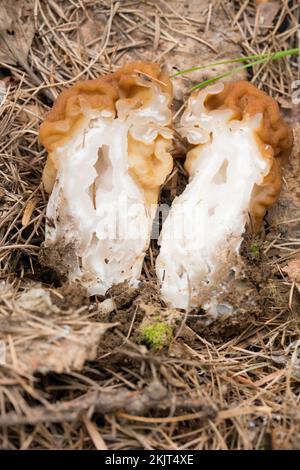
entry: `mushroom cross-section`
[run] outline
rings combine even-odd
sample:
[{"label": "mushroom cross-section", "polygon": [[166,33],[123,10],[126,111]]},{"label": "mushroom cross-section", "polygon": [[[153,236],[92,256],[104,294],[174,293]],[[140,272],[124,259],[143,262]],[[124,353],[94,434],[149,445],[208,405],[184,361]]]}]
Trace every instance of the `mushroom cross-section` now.
[{"label": "mushroom cross-section", "polygon": [[191,95],[180,123],[179,132],[187,141],[189,148],[185,164],[185,168],[189,176],[189,182],[183,193],[175,199],[163,226],[160,238],[160,252],[156,264],[156,271],[161,283],[162,296],[170,306],[185,309],[201,306],[205,309],[212,310],[221,294],[226,291],[226,279],[238,275],[238,267],[240,263],[239,250],[247,224],[254,231],[258,230],[268,207],[276,201],[281,187],[281,166],[288,157],[292,146],[292,132],[281,118],[277,102],[248,82],[242,81],[225,84],[219,83]]},{"label": "mushroom cross-section", "polygon": [[172,137],[170,104],[172,92],[170,82],[157,64],[138,62],[126,65],[115,73],[93,80],[79,82],[69,89],[62,92],[40,128],[40,141],[49,152],[43,175],[44,187],[50,195],[46,215],[46,235],[43,250],[43,261],[72,280],[77,280],[86,287],[91,295],[105,293],[113,284],[125,281],[135,284],[140,277],[144,256],[149,244],[152,226],[160,187],[172,169],[173,163],[169,150]]}]

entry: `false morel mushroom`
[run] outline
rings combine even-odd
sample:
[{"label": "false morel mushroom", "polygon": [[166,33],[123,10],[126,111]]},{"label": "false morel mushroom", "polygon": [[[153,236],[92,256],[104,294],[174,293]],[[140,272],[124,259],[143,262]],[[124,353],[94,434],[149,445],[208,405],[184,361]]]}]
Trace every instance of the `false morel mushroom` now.
[{"label": "false morel mushroom", "polygon": [[156,267],[157,275],[161,283],[162,295],[168,305],[178,308],[187,309],[200,306],[205,310],[215,314],[216,306],[223,311],[232,307],[221,300],[225,296],[229,278],[238,276],[241,258],[239,253],[246,227],[254,232],[258,231],[267,209],[277,200],[281,186],[281,167],[288,158],[292,145],[292,132],[282,118],[276,101],[247,81],[241,81],[224,84],[218,83],[192,94],[180,122],[179,131],[186,140],[189,148],[185,163],[185,168],[189,176],[189,183],[181,195],[176,198],[164,223],[160,239],[160,253],[157,259]]},{"label": "false morel mushroom", "polygon": [[43,261],[67,277],[71,281],[76,280],[86,287],[91,295],[104,293],[114,284],[126,281],[134,285],[140,277],[143,260],[150,241],[152,224],[160,187],[172,169],[173,164],[169,149],[172,137],[170,108],[172,91],[170,81],[157,64],[136,62],[124,66],[116,72],[98,79],[79,82],[60,95],[40,128],[40,141],[49,153],[43,175],[44,187],[50,195],[46,213],[46,235],[43,250]]}]

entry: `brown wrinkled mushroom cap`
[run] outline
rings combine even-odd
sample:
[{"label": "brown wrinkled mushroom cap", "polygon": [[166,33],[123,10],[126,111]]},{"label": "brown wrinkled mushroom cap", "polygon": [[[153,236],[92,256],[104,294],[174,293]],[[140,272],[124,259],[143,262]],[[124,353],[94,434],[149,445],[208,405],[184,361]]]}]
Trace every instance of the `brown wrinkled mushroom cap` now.
[{"label": "brown wrinkled mushroom cap", "polygon": [[[172,86],[168,76],[162,72],[158,64],[139,61],[125,65],[116,72],[93,80],[80,81],[60,94],[40,127],[39,135],[40,141],[49,153],[43,176],[43,182],[47,192],[51,192],[55,181],[57,170],[54,153],[57,148],[61,147],[79,131],[88,110],[110,111],[115,117],[117,113],[116,104],[120,99],[132,109],[140,109],[146,106],[152,99],[155,91],[151,83],[158,84],[162,92],[168,95],[170,106],[172,94]],[[150,147],[140,142],[136,141],[131,137],[129,143],[129,171],[136,180],[145,190],[148,202],[155,201],[160,186],[172,169],[173,164],[171,156],[167,151],[170,142],[159,136]],[[139,147],[140,152],[137,158],[135,148]]]},{"label": "brown wrinkled mushroom cap", "polygon": [[234,112],[232,118],[240,120],[249,118],[259,113],[263,114],[260,127],[256,130],[257,141],[261,149],[261,153],[265,158],[270,159],[270,170],[260,185],[256,185],[252,193],[250,208],[250,212],[253,229],[256,232],[260,226],[267,209],[277,201],[280,192],[282,168],[283,164],[287,162],[293,146],[293,135],[292,130],[286,122],[282,118],[278,104],[275,100],[249,82],[245,81],[236,81],[238,82],[225,83],[223,91],[217,94],[212,95],[208,95],[205,101],[205,107],[209,110],[230,109]]}]

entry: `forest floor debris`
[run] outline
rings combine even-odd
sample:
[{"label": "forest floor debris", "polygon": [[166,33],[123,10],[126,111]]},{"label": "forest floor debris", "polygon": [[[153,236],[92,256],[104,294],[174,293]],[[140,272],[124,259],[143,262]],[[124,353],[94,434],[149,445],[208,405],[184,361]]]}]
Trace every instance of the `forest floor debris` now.
[{"label": "forest floor debris", "polygon": [[[39,261],[40,246],[44,239],[45,210],[47,199],[41,184],[41,175],[46,155],[38,141],[38,126],[61,89],[80,79],[89,79],[112,71],[129,60],[158,60],[171,72],[227,58],[299,46],[299,28],[300,8],[298,2],[274,2],[257,6],[256,1],[156,0],[93,1],[21,0],[14,4],[14,21],[8,17],[9,29],[0,22],[0,42],[5,42],[8,53],[0,55],[0,264],[1,268],[0,301],[0,447],[11,449],[85,449],[93,448],[124,449],[300,449],[300,316],[297,266],[300,246],[299,107],[291,98],[292,84],[300,79],[299,61],[295,57],[274,63],[261,64],[235,78],[248,78],[279,101],[295,132],[295,150],[284,175],[284,187],[279,202],[268,214],[263,233],[257,240],[246,240],[244,254],[249,278],[256,290],[257,310],[222,316],[215,321],[203,317],[203,312],[170,312],[159,298],[154,268],[157,246],[154,240],[145,260],[141,285],[137,290],[124,285],[114,286],[104,298],[88,298],[85,290],[62,283],[53,270],[42,266]],[[182,165],[184,148],[179,140],[174,146],[175,168],[161,194],[161,202],[170,202],[184,187],[187,178]],[[140,327],[150,319],[170,326],[172,333],[164,347],[154,348],[142,337]],[[175,108],[179,115],[185,96],[191,86],[216,74],[216,69],[209,69],[174,80]]]}]

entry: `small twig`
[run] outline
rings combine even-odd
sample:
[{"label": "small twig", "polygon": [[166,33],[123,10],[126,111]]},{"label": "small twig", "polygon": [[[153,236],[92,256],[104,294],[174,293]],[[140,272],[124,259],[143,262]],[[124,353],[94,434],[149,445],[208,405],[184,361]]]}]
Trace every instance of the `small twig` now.
[{"label": "small twig", "polygon": [[52,423],[56,423],[66,421],[71,422],[77,420],[81,414],[88,413],[91,408],[93,413],[108,414],[117,413],[121,418],[121,412],[125,415],[136,417],[138,415],[146,414],[151,410],[169,411],[171,404],[177,409],[186,410],[195,410],[195,417],[200,416],[204,419],[213,419],[216,415],[216,410],[202,399],[179,398],[175,396],[172,397],[164,387],[159,383],[153,382],[142,391],[130,391],[124,387],[116,390],[113,389],[105,391],[89,393],[73,401],[56,404],[51,411],[43,407],[35,407],[31,408],[28,415],[18,415],[12,412],[8,412],[0,417],[0,426],[12,426],[28,424],[33,425],[45,422]]}]

